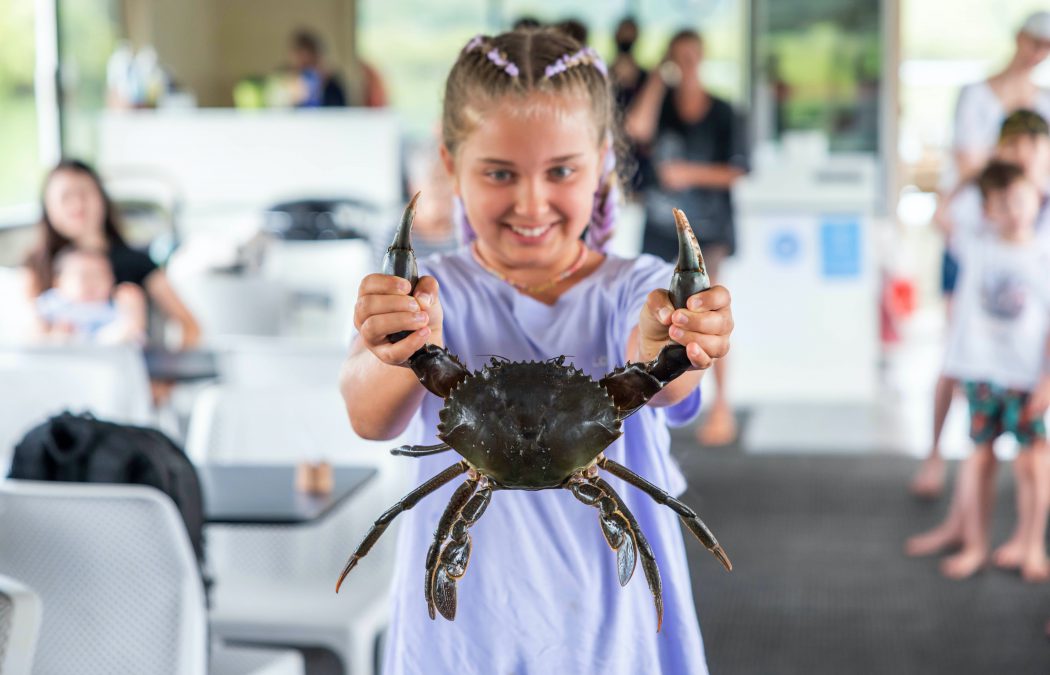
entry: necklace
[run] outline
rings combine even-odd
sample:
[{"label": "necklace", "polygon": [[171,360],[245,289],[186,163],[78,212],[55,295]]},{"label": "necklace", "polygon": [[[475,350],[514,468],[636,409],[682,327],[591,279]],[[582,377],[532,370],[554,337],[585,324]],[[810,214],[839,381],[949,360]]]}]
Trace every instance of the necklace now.
[{"label": "necklace", "polygon": [[514,281],[484,262],[478,250],[476,241],[471,247],[474,258],[483,269],[491,275],[522,292],[530,294],[538,294],[551,288],[575,273],[583,266],[587,256],[587,246],[579,241],[579,254],[573,263],[566,269],[548,280],[536,285],[529,285]]}]

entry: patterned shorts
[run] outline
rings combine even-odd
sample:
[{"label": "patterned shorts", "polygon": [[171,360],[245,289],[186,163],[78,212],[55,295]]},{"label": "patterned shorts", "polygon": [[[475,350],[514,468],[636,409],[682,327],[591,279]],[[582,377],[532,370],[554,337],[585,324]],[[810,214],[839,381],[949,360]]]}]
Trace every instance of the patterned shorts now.
[{"label": "patterned shorts", "polygon": [[965,389],[970,409],[971,422],[970,427],[970,436],[977,443],[984,443],[993,441],[1005,432],[1012,432],[1022,446],[1030,446],[1037,440],[1045,440],[1047,436],[1044,416],[1029,417],[1025,409],[1031,393],[1015,389],[1009,389],[985,382],[965,382]]}]

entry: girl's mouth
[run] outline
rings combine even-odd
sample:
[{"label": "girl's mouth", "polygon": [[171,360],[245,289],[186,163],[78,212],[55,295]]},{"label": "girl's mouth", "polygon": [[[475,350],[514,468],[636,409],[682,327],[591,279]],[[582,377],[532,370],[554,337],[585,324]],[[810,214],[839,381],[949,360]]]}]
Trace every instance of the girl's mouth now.
[{"label": "girl's mouth", "polygon": [[506,224],[514,233],[523,238],[529,240],[537,240],[553,228],[553,224],[542,225],[535,227],[526,227]]}]

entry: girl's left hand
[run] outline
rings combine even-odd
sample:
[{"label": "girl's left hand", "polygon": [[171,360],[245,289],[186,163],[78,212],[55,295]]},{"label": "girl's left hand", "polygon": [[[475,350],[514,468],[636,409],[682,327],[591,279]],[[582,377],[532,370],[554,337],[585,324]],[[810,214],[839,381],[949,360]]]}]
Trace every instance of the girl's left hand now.
[{"label": "girl's left hand", "polygon": [[685,346],[687,355],[695,369],[708,369],[716,359],[725,356],[729,349],[729,338],[734,326],[729,290],[722,286],[713,287],[692,296],[688,299],[686,308],[676,310],[671,303],[666,290],[656,290],[650,293],[640,315],[639,322],[639,341],[638,350],[642,361],[648,361],[656,357],[662,348],[671,341]]}]

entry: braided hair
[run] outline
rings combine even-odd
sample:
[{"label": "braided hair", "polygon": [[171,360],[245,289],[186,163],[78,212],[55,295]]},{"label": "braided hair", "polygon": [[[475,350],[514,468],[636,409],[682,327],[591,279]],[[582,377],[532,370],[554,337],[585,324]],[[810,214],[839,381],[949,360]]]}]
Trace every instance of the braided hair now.
[{"label": "braided hair", "polygon": [[[443,143],[453,157],[461,143],[473,131],[485,108],[507,96],[523,97],[538,92],[578,96],[588,101],[596,128],[596,143],[609,143],[585,240],[591,248],[603,252],[612,235],[620,198],[616,151],[625,147],[617,122],[615,99],[604,62],[593,49],[584,47],[563,32],[552,28],[515,30],[495,36],[479,35],[470,40],[461,52],[446,81],[442,122]],[[476,237],[461,203],[456,204],[456,216],[465,240],[469,242]]]}]

